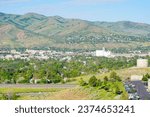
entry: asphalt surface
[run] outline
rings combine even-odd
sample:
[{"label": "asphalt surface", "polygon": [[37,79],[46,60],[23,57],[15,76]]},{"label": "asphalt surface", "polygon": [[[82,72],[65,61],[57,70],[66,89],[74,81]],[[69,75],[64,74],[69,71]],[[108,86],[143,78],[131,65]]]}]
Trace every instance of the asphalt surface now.
[{"label": "asphalt surface", "polygon": [[150,100],[150,93],[148,92],[147,91],[147,90],[144,84],[140,81],[132,81],[132,84],[134,84],[138,94],[142,100]]},{"label": "asphalt surface", "polygon": [[0,84],[0,88],[73,88],[77,86],[78,85],[68,84]]}]

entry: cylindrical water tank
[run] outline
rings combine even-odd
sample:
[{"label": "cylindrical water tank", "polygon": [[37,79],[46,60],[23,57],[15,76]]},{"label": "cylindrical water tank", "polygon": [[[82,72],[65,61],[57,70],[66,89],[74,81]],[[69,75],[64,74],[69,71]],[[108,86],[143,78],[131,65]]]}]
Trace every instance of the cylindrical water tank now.
[{"label": "cylindrical water tank", "polygon": [[148,59],[137,59],[137,67],[142,68],[148,67]]}]

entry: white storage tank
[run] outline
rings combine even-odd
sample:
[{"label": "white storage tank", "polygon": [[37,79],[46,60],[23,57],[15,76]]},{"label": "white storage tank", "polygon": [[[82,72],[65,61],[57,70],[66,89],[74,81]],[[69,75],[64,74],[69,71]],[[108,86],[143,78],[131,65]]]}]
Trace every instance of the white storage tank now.
[{"label": "white storage tank", "polygon": [[141,68],[145,68],[148,67],[148,59],[137,59],[137,67]]}]

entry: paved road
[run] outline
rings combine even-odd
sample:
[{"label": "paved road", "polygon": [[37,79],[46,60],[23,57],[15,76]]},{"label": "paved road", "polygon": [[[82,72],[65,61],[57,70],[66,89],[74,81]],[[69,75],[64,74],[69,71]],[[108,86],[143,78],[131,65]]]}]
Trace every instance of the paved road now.
[{"label": "paved road", "polygon": [[77,86],[78,85],[66,84],[0,84],[0,88],[73,88]]},{"label": "paved road", "polygon": [[133,83],[136,87],[137,92],[141,99],[144,100],[150,100],[150,93],[148,92],[147,91],[147,90],[144,84],[140,81],[132,81],[132,85]]}]

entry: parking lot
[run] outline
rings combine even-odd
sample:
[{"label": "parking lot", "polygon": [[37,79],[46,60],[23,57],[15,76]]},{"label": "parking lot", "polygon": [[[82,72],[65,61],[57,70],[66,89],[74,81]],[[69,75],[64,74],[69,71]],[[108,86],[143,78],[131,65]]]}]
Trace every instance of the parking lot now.
[{"label": "parking lot", "polygon": [[147,90],[147,88],[142,81],[132,81],[132,84],[136,86],[135,87],[139,96],[140,96],[142,100],[150,100],[150,94]]},{"label": "parking lot", "polygon": [[129,95],[129,100],[150,100],[150,93],[148,92],[146,87],[142,81],[133,81],[131,82],[126,82],[125,84],[125,88]]}]

